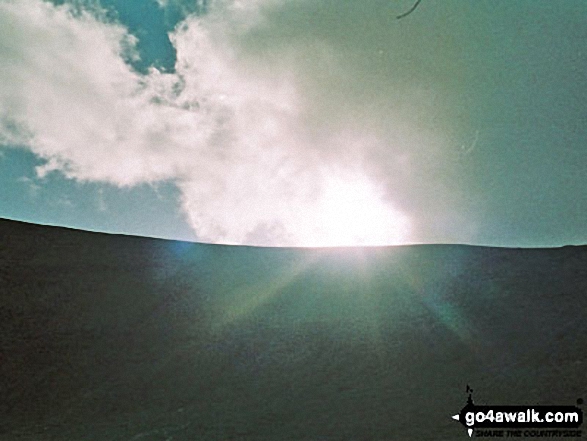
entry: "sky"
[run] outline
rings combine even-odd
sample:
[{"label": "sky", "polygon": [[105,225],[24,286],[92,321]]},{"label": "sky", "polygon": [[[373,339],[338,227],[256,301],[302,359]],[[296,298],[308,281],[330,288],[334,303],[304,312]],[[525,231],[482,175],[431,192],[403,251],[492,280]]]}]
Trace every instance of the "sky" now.
[{"label": "sky", "polygon": [[459,243],[516,247],[537,247],[587,243],[587,50],[587,3],[581,0],[559,2],[532,0],[422,0],[414,12],[397,21],[396,16],[410,9],[413,0],[11,0],[0,0],[0,217],[100,231],[217,243],[275,246],[391,245],[415,243]]}]

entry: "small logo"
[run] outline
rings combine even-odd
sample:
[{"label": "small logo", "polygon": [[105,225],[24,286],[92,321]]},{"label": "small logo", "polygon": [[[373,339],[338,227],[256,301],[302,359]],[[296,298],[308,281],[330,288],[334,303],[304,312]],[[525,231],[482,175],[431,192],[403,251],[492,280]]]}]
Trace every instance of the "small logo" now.
[{"label": "small logo", "polygon": [[[476,436],[491,437],[518,437],[522,436],[541,437],[581,437],[581,431],[577,430],[583,422],[583,412],[578,406],[544,405],[519,406],[501,405],[476,405],[473,400],[473,390],[468,384],[465,391],[468,395],[466,404],[459,413],[452,416],[452,418],[464,425],[470,438],[475,431]],[[584,401],[578,398],[577,405],[581,405]]]}]

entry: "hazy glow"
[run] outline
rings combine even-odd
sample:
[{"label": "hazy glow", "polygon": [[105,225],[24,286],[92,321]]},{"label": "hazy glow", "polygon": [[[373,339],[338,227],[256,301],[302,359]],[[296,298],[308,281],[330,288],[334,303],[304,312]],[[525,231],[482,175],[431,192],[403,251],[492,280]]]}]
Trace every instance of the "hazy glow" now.
[{"label": "hazy glow", "polygon": [[304,246],[365,246],[390,245],[403,243],[408,239],[409,225],[407,217],[391,207],[377,188],[364,177],[356,177],[349,179],[334,175],[325,178],[321,193],[314,206],[308,208],[309,221],[296,238],[297,243]]}]

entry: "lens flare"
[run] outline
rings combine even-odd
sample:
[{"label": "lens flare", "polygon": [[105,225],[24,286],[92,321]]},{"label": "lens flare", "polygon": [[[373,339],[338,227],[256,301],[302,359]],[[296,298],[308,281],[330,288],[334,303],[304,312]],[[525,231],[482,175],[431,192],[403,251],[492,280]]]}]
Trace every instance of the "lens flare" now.
[{"label": "lens flare", "polygon": [[326,175],[323,181],[322,190],[314,203],[305,210],[307,214],[307,222],[303,222],[298,231],[296,242],[299,246],[323,247],[346,246],[372,246],[395,245],[404,243],[408,240],[409,228],[409,221],[408,217],[393,207],[390,201],[386,200],[383,191],[365,177],[358,175],[352,176],[336,175]]}]

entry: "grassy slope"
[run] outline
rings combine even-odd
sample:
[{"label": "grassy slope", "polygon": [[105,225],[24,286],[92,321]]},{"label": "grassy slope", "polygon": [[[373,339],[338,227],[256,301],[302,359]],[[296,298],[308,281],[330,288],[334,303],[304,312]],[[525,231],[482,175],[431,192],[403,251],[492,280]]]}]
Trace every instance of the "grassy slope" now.
[{"label": "grassy slope", "polygon": [[444,245],[340,250],[265,249],[196,244],[92,233],[0,220],[0,398],[0,439],[46,440],[335,439],[465,439],[464,428],[449,418],[465,404],[465,384],[473,386],[479,404],[573,404],[578,397],[587,398],[587,246],[544,250],[517,250]]}]

